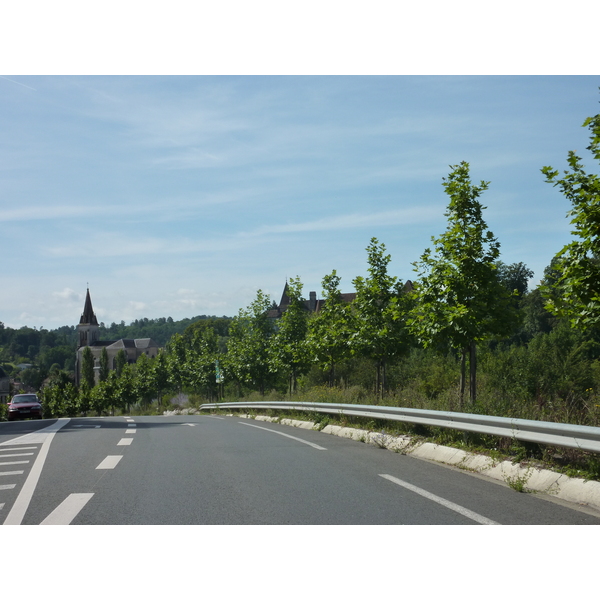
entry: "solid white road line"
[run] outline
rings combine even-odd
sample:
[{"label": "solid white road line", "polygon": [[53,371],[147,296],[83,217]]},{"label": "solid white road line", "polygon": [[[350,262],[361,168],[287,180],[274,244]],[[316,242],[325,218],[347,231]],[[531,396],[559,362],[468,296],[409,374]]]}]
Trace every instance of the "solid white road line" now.
[{"label": "solid white road line", "polygon": [[25,456],[33,456],[34,453],[32,452],[28,452],[30,453],[24,453],[8,454],[0,456],[0,458],[4,459],[5,458],[9,458]]},{"label": "solid white road line", "polygon": [[[13,448],[7,447],[9,448],[0,448],[0,452],[7,452],[19,450],[21,451],[24,450],[37,450],[38,448],[34,446],[30,446],[32,447],[23,447]],[[30,453],[28,454],[32,454],[34,453]]]},{"label": "solid white road line", "polygon": [[122,455],[108,455],[96,468],[96,470],[101,469],[112,469],[116,467],[116,466],[122,458]]},{"label": "solid white road line", "polygon": [[91,493],[75,493],[69,495],[49,516],[40,523],[42,525],[69,525],[91,498],[95,494]]},{"label": "solid white road line", "polygon": [[132,438],[123,438],[116,444],[120,446],[127,445],[131,445],[132,441],[133,441]]},{"label": "solid white road line", "polygon": [[0,472],[0,476],[4,476],[17,475],[23,474],[25,472],[22,470],[18,471],[14,471]]},{"label": "solid white road line", "polygon": [[[58,430],[65,426],[71,420],[67,418],[65,419],[58,419],[54,424],[39,431],[34,434],[28,434],[17,439],[24,441],[21,443],[42,443],[42,446],[26,480],[3,525],[20,525],[23,519],[37,485],[44,464],[48,454],[50,445],[54,436]],[[15,440],[11,440],[11,444],[15,444]]]},{"label": "solid white road line", "polygon": [[486,525],[498,525],[498,523],[481,515],[429,492],[416,486],[387,474],[380,474],[381,477],[418,494],[450,509],[478,523]]},{"label": "solid white road line", "polygon": [[4,485],[0,485],[0,490],[4,490],[13,489],[16,487],[16,484],[2,484]]},{"label": "solid white road line", "polygon": [[292,439],[310,446],[316,449],[321,450],[326,450],[326,448],[320,446],[297,437],[267,428],[262,427],[243,422],[239,422],[240,424],[256,428],[273,433]]},{"label": "solid white road line", "polygon": [[3,466],[10,465],[23,464],[27,464],[31,461],[27,460],[22,460],[20,461],[0,462],[0,465]]}]

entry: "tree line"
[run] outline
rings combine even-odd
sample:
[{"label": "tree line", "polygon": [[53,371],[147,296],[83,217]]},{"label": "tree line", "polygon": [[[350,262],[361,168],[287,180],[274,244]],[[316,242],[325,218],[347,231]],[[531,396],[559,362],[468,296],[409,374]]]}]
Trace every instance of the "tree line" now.
[{"label": "tree line", "polygon": [[[0,321],[0,365],[3,371],[25,388],[38,389],[49,376],[59,370],[74,374],[78,333],[77,326],[64,326],[54,329],[23,327],[15,329],[6,326]],[[174,321],[171,317],[152,319],[144,318],[133,321],[127,326],[124,321],[107,325],[100,323],[99,332],[101,339],[121,339],[152,338],[160,346],[164,346],[175,333],[183,333],[187,327],[198,321],[215,319],[211,316],[201,315]],[[19,365],[28,365],[27,369]]]}]

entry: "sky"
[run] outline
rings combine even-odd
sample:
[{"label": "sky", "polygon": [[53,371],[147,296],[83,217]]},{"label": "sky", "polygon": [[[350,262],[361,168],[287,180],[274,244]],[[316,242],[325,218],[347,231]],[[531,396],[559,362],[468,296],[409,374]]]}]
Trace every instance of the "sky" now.
[{"label": "sky", "polygon": [[446,228],[444,178],[461,160],[470,163],[472,183],[491,182],[482,199],[485,221],[500,243],[503,263],[523,262],[535,272],[529,287],[536,287],[552,257],[571,240],[567,200],[545,180],[540,170],[545,164],[563,170],[569,149],[578,151],[588,169],[597,172],[583,120],[598,113],[600,77],[597,73],[594,3],[577,3],[591,18],[581,19],[576,11],[538,10],[538,2],[505,2],[500,7],[461,0],[451,5],[426,3],[415,5],[373,0],[366,12],[360,3],[306,2],[302,12],[276,2],[226,2],[204,6],[173,0],[167,12],[140,2],[107,0],[101,12],[89,7],[73,12],[72,3],[59,0],[52,5],[30,1],[7,6],[0,50],[0,321],[10,327],[52,328],[78,324],[88,286],[97,318],[106,324],[169,316],[176,320],[200,315],[233,316],[251,303],[259,289],[279,301],[287,278],[300,277],[306,298],[314,290],[320,298],[322,278],[336,269],[344,292],[353,291],[353,278],[367,275],[366,247],[375,236],[391,256],[390,273],[403,281],[417,277],[412,265]]},{"label": "sky", "polygon": [[590,170],[598,171],[588,150],[589,132],[581,123],[598,112],[600,76],[388,76],[108,76],[0,76],[0,245],[5,293],[0,296],[0,319],[7,327],[55,327],[78,323],[88,285],[98,320],[105,323],[171,316],[174,320],[199,315],[233,316],[251,302],[260,288],[278,302],[287,278],[301,277],[305,297],[312,290],[321,296],[321,278],[336,269],[344,292],[353,291],[353,278],[367,275],[366,247],[375,236],[391,256],[390,273],[404,281],[416,277],[412,264],[445,228],[448,198],[442,185],[452,166],[467,160],[473,183],[491,182],[481,199],[487,225],[501,243],[501,260],[506,263],[523,262],[536,273],[529,286],[535,287],[553,256],[571,239],[567,199],[545,181],[540,169],[546,165],[564,169],[568,150],[576,150]]}]

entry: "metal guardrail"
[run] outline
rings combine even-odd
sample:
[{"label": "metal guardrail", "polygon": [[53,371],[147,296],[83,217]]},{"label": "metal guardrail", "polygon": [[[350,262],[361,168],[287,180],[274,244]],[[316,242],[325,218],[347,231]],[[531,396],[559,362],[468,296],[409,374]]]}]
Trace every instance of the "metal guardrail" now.
[{"label": "metal guardrail", "polygon": [[461,413],[382,406],[278,401],[279,402],[234,402],[210,404],[203,404],[200,409],[256,409],[293,410],[360,417],[405,422],[498,436],[514,438],[521,441],[571,448],[600,453],[600,427],[596,427],[520,419]]}]

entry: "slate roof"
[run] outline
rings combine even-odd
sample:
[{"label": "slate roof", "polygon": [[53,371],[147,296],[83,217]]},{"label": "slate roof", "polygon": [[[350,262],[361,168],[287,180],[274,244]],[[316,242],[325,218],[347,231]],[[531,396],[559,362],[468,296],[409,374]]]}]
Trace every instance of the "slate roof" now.
[{"label": "slate roof", "polygon": [[137,348],[142,348],[140,349],[149,348],[153,348],[158,347],[158,345],[155,341],[150,338],[140,338],[134,340],[136,349]]},{"label": "slate roof", "polygon": [[129,348],[136,348],[135,340],[133,339],[119,339],[119,340],[112,342],[110,345],[111,348],[118,348],[122,349]]}]

